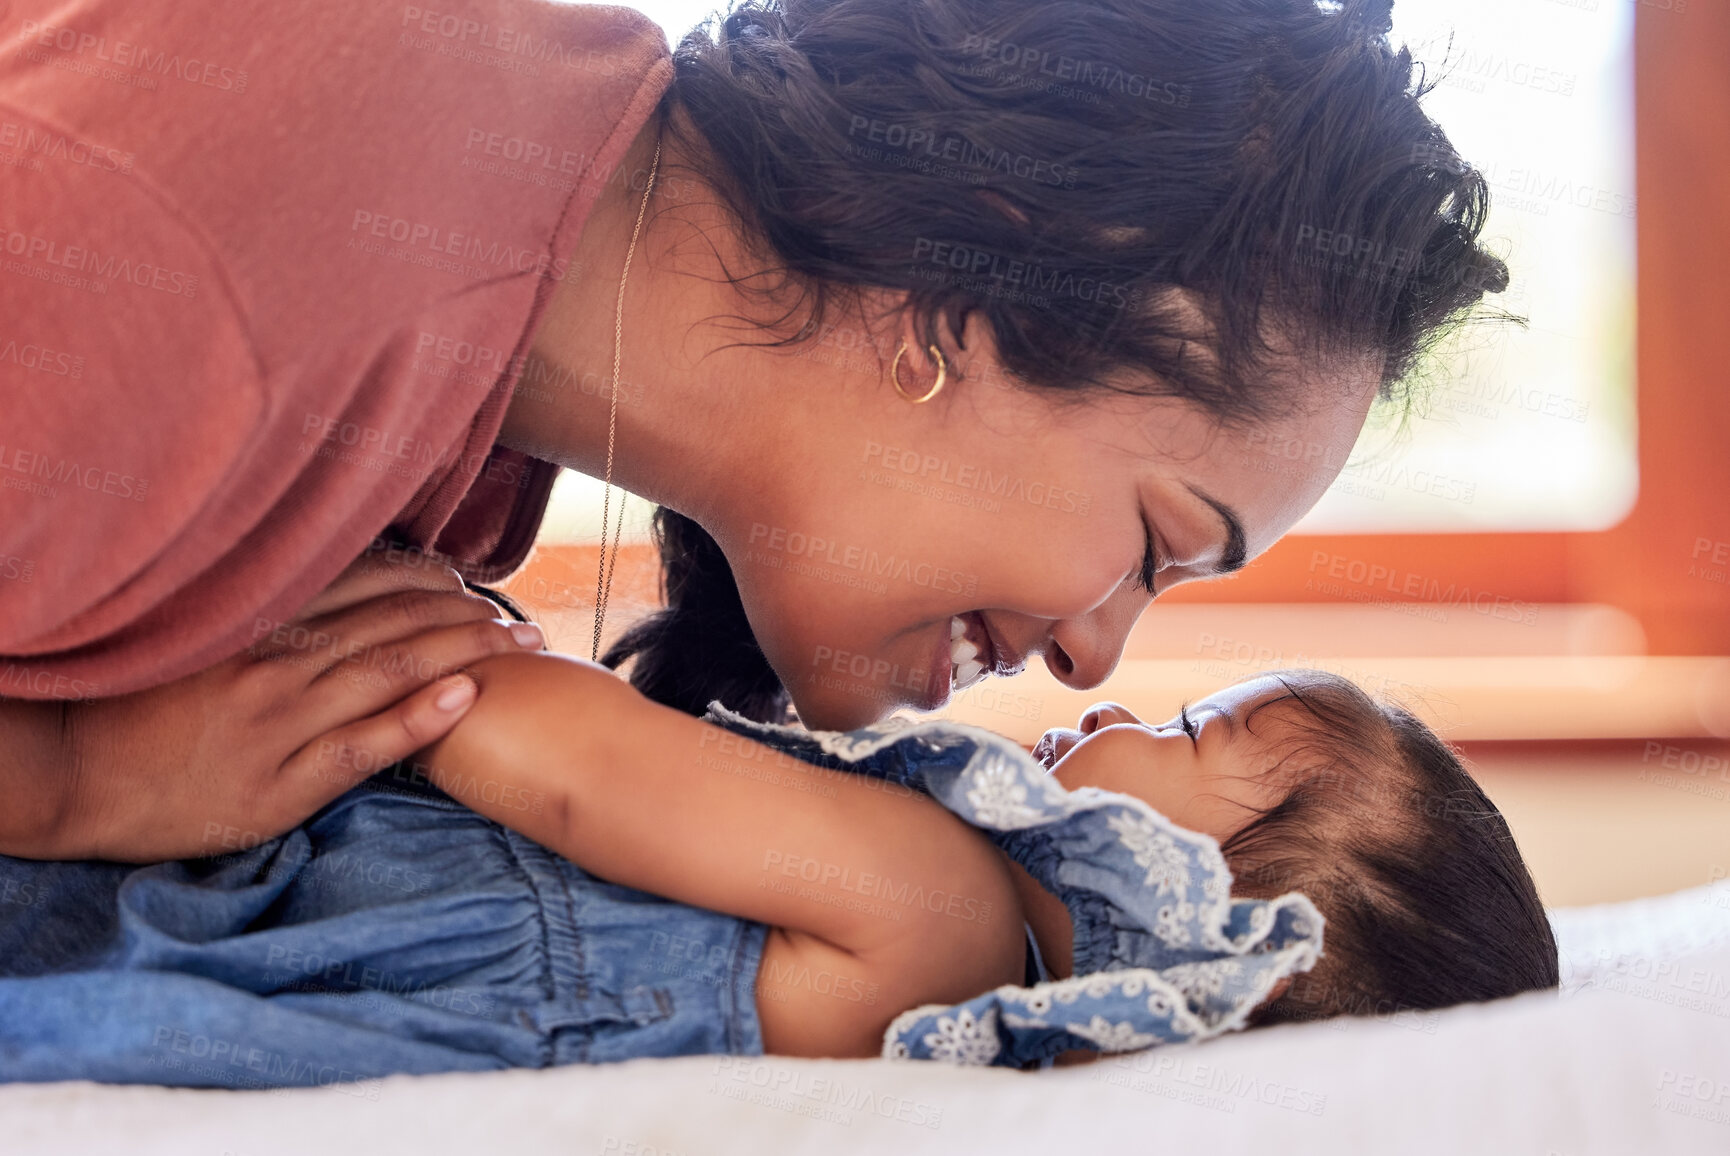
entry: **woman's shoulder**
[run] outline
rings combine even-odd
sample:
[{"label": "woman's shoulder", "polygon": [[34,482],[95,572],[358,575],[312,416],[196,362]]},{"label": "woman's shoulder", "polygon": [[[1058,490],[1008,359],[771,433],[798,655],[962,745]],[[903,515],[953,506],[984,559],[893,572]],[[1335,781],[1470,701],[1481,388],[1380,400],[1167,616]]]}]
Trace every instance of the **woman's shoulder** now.
[{"label": "woman's shoulder", "polygon": [[32,318],[28,352],[0,367],[0,382],[16,371],[36,402],[0,446],[0,555],[32,560],[35,578],[0,593],[0,650],[42,656],[0,693],[22,697],[110,696],[168,680],[243,644],[266,598],[277,613],[306,599],[383,527],[405,517],[428,541],[452,517],[488,459],[481,405],[509,385],[515,351],[539,320],[546,281],[566,277],[595,183],[625,178],[619,162],[672,79],[665,34],[629,9],[521,0],[454,0],[390,6],[319,0],[285,6],[193,6],[160,0],[74,0],[21,26],[20,50],[0,56],[0,147],[24,159],[0,177],[16,226],[1,238],[29,274],[0,287],[0,305]]}]

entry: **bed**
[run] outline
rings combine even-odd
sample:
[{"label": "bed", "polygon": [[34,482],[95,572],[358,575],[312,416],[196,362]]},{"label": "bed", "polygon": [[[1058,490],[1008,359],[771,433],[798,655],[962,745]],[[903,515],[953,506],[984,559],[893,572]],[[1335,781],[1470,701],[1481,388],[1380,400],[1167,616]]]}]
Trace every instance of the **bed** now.
[{"label": "bed", "polygon": [[1583,1156],[1730,1152],[1730,884],[1729,880],[1658,898],[1551,912],[1562,950],[1562,989],[1484,1005],[1260,1030],[1210,1042],[1036,1074],[892,1063],[703,1057],[599,1067],[422,1077],[284,1092],[210,1092],[73,1083],[0,1087],[0,1152],[252,1155],[339,1152],[442,1154],[520,1153],[679,1156],[725,1153],[900,1154],[1093,1150],[1110,1143],[1131,1151]]}]

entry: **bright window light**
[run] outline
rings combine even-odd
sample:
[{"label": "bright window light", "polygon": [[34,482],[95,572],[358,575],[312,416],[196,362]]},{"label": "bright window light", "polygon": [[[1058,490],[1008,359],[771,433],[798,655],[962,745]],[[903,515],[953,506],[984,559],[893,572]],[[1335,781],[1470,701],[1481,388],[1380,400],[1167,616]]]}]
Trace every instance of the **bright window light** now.
[{"label": "bright window light", "polygon": [[1421,414],[1402,432],[1389,421],[1371,424],[1340,481],[1298,529],[1316,532],[1602,530],[1621,520],[1633,506],[1637,485],[1634,409],[1635,223],[1632,123],[1632,6],[1623,0],[1396,0],[1394,36],[1443,79],[1425,105],[1466,159],[1483,171],[1492,187],[1492,211],[1484,237],[1512,269],[1511,290],[1490,300],[1529,320],[1527,329],[1495,326],[1472,330],[1440,352]]},{"label": "bright window light", "polygon": [[[1492,186],[1492,212],[1484,238],[1510,265],[1514,284],[1492,302],[1528,319],[1526,328],[1492,325],[1473,328],[1438,352],[1417,417],[1405,424],[1385,414],[1371,423],[1338,483],[1298,528],[1300,532],[1590,531],[1610,527],[1631,510],[1637,490],[1634,402],[1634,322],[1635,218],[1631,47],[1634,6],[1623,0],[1396,0],[1394,35],[1442,81],[1425,106]],[[601,487],[595,480],[567,472],[556,489],[542,541],[591,541],[598,535]],[[676,39],[717,7],[701,0],[645,0],[635,5]],[[625,539],[641,540],[648,506],[632,500]]]}]

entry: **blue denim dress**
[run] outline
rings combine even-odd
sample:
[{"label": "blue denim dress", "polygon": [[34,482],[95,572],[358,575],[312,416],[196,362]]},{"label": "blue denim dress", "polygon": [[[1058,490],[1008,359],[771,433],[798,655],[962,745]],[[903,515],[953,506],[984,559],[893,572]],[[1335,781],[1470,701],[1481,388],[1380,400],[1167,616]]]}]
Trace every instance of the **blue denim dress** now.
[{"label": "blue denim dress", "polygon": [[217,858],[146,866],[0,861],[0,1080],[76,1079],[235,1088],[349,1084],[388,1074],[531,1067],[701,1053],[762,1053],[754,993],[766,927],[606,883],[526,838],[425,787],[391,780],[389,771],[281,838]]},{"label": "blue denim dress", "polygon": [[[0,1080],[81,1079],[238,1088],[335,1084],[363,1087],[368,1077],[714,1053],[761,1054],[755,992],[766,927],[611,884],[422,784],[392,780],[394,768],[281,838],[218,858],[134,867],[100,863],[37,863],[0,857]],[[921,791],[981,830],[1065,902],[1075,926],[1076,979],[1048,983],[1031,963],[1026,987],[1002,987],[958,1006],[915,1008],[897,1017],[885,1037],[885,1057],[1022,1067],[1076,1048],[1121,1051],[1204,1038],[1238,1027],[1278,980],[1315,962],[1322,918],[1303,896],[1238,901],[1214,840],[1175,827],[1138,800],[1097,790],[1066,791],[1018,746],[986,731],[944,723],[888,724],[843,735],[764,727],[715,711],[713,720],[837,773],[868,775]]]}]

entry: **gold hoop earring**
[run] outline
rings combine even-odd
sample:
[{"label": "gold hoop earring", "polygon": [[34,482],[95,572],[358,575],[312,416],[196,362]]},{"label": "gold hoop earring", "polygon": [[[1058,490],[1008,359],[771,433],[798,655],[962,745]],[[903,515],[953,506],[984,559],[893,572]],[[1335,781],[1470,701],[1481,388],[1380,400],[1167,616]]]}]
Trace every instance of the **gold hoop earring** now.
[{"label": "gold hoop earring", "polygon": [[946,361],[939,348],[933,345],[926,347],[938,364],[938,375],[930,390],[922,396],[914,397],[903,388],[899,376],[899,368],[902,358],[908,349],[905,340],[900,345],[892,363],[891,376],[894,387],[901,396],[913,404],[922,404],[931,400],[944,388],[947,378],[947,368]]}]

